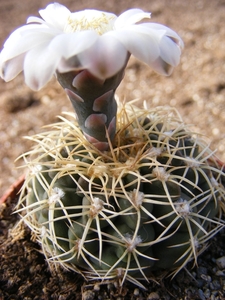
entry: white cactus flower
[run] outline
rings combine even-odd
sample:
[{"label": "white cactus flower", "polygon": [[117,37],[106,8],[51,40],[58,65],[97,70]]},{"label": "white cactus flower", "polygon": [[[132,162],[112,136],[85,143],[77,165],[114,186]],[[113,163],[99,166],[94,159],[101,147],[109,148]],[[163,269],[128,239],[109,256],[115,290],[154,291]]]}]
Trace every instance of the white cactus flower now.
[{"label": "white cactus flower", "polygon": [[72,13],[64,6],[58,3],[49,4],[45,9],[39,11],[41,18],[35,17],[28,17],[27,24],[15,30],[6,41],[0,55],[0,75],[5,81],[9,81],[16,77],[22,70],[24,72],[26,84],[33,89],[37,90],[41,88],[49,81],[56,71],[63,73],[75,70],[76,71],[87,69],[93,75],[102,80],[113,76],[125,66],[129,53],[149,65],[156,71],[165,75],[169,75],[175,66],[179,63],[181,50],[183,46],[183,42],[177,34],[169,28],[159,24],[149,22],[150,14],[145,12],[140,9],[131,9],[123,13],[118,18],[115,14],[94,10],[86,10]]}]

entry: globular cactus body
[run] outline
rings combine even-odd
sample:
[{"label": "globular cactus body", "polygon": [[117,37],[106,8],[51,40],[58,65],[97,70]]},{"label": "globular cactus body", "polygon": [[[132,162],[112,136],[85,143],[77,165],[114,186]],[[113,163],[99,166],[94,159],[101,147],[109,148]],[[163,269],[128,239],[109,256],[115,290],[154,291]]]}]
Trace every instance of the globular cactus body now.
[{"label": "globular cactus body", "polygon": [[117,121],[117,132],[109,150],[102,152],[86,141],[72,116],[65,118],[50,131],[34,137],[38,145],[25,157],[30,170],[27,176],[18,206],[23,219],[33,231],[42,248],[47,259],[80,273],[88,279],[120,279],[122,284],[125,279],[135,282],[140,279],[148,279],[152,273],[163,270],[175,274],[191,260],[196,261],[198,256],[206,247],[209,240],[225,225],[221,218],[224,209],[225,191],[223,186],[224,174],[218,165],[213,153],[201,139],[190,131],[173,109],[163,108],[152,110],[139,109],[129,104],[125,107],[120,104]]}]

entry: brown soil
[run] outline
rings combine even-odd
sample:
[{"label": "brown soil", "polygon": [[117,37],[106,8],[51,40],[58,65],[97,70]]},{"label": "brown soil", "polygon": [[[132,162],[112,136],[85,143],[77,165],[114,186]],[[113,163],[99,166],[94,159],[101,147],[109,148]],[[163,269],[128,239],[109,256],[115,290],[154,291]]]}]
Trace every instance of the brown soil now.
[{"label": "brown soil", "polygon": [[[93,8],[115,12],[117,14],[131,7],[139,7],[152,13],[152,21],[164,24],[174,29],[184,39],[185,47],[180,64],[170,77],[162,77],[156,74],[147,66],[132,58],[129,63],[124,80],[118,90],[119,98],[128,100],[140,98],[140,106],[145,99],[150,107],[170,105],[176,108],[186,123],[193,124],[195,129],[204,135],[211,144],[211,149],[217,149],[217,156],[225,162],[225,26],[225,0],[219,0],[159,0],[155,1],[137,0],[114,0],[110,1],[92,0],[64,0],[63,3],[73,11],[88,8]],[[1,163],[0,190],[0,196],[20,176],[24,173],[23,169],[15,168],[24,164],[20,158],[15,165],[14,160],[20,155],[30,149],[32,143],[22,138],[44,130],[42,126],[57,121],[57,116],[63,112],[73,110],[64,92],[54,79],[43,89],[38,92],[31,91],[23,82],[23,75],[19,75],[13,82],[5,83],[0,78],[0,159]],[[74,274],[60,271],[51,275],[42,256],[38,250],[38,246],[30,240],[29,232],[25,229],[21,230],[22,235],[14,240],[16,233],[10,230],[16,221],[17,215],[10,216],[14,203],[8,202],[9,207],[0,206],[2,210],[0,229],[1,256],[0,285],[0,299],[45,299],[81,299],[81,288],[83,281]],[[151,283],[146,292],[136,290],[133,286],[126,285],[122,291],[107,285],[98,292],[92,288],[82,294],[84,299],[172,299],[173,295],[175,299],[225,299],[225,288],[224,277],[214,277],[213,270],[216,258],[224,256],[224,246],[221,233],[220,237],[216,238],[208,251],[200,261],[200,267],[205,268],[206,276],[211,276],[211,282],[215,280],[220,282],[219,287],[213,298],[208,298],[198,290],[205,292],[204,288],[195,283],[185,270],[172,282],[166,280],[161,287]],[[38,15],[38,10],[45,7],[49,1],[45,0],[34,1],[0,0],[0,46],[16,27],[23,25],[29,15]],[[148,295],[155,290],[160,298]]]}]

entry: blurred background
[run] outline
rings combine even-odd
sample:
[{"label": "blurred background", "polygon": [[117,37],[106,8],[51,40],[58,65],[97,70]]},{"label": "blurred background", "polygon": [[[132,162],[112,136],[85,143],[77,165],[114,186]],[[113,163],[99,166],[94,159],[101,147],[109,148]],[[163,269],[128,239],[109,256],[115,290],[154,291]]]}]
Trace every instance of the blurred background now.
[{"label": "blurred background", "polygon": [[[207,141],[211,143],[211,149],[217,150],[216,155],[225,162],[225,17],[225,0],[191,0],[187,1],[179,0],[110,0],[106,1],[98,0],[63,0],[59,3],[66,5],[71,11],[81,10],[87,8],[92,8],[112,12],[119,14],[130,8],[137,7],[152,13],[152,21],[163,24],[173,29],[181,36],[185,45],[180,64],[169,77],[163,77],[156,74],[147,66],[133,58],[129,62],[124,79],[117,91],[119,98],[128,101],[135,99],[139,99],[138,105],[142,106],[145,99],[150,107],[170,105],[178,110],[185,123],[192,124],[194,130],[205,136]],[[72,111],[72,107],[63,90],[54,79],[39,92],[32,91],[24,85],[23,73],[11,82],[7,83],[0,79],[0,197],[20,175],[24,174],[25,170],[17,167],[23,165],[23,161],[19,160],[15,163],[15,159],[20,155],[29,150],[32,145],[24,136],[29,136],[42,131],[44,126],[57,121],[57,116],[61,115],[63,111]],[[25,23],[28,16],[38,16],[38,10],[47,6],[51,2],[44,0],[35,1],[31,0],[0,0],[0,50],[11,32]]]}]

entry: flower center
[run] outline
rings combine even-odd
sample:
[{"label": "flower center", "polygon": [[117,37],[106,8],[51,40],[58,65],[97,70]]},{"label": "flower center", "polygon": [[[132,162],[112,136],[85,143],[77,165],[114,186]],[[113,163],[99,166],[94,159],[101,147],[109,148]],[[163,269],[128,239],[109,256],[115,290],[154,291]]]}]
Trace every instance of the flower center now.
[{"label": "flower center", "polygon": [[89,30],[93,30],[97,32],[100,35],[104,34],[104,33],[113,29],[113,21],[116,17],[115,15],[106,13],[100,11],[92,10],[86,10],[74,13],[73,13],[68,17],[66,27],[65,25],[64,32],[69,33],[80,31]]}]

